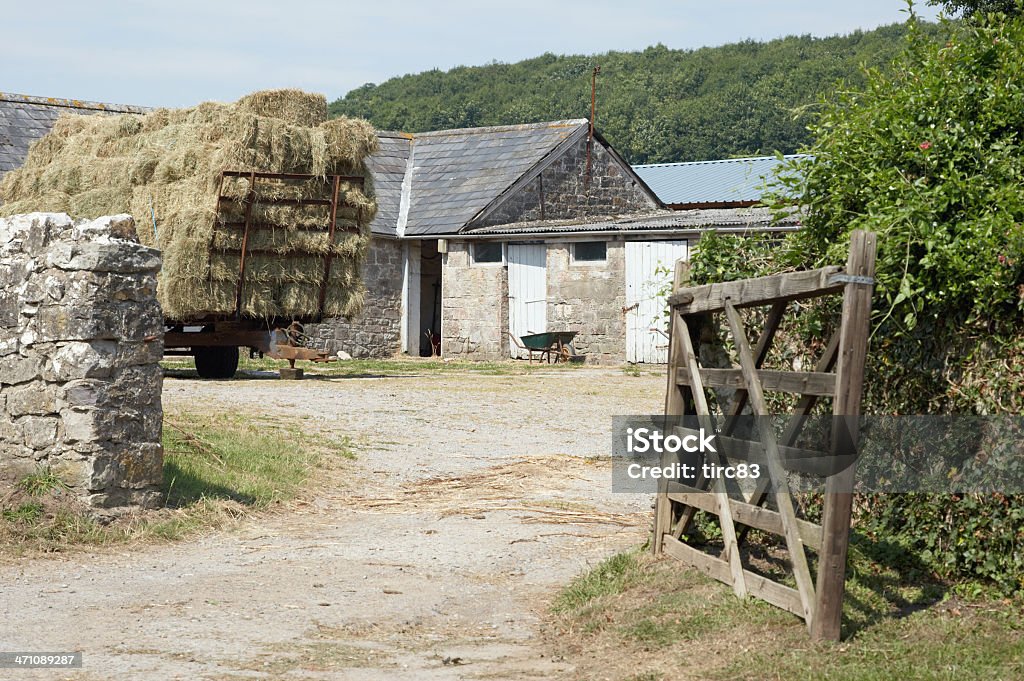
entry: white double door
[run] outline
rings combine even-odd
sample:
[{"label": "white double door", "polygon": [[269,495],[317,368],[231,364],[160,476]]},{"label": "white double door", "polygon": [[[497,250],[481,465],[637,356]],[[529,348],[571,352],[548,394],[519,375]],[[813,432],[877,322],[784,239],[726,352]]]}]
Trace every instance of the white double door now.
[{"label": "white double door", "polygon": [[[509,297],[509,329],[517,339],[526,335],[546,332],[547,289],[546,255],[547,251],[546,244],[513,244],[508,244],[507,253]],[[510,342],[510,353],[512,358],[527,358],[527,353]]]},{"label": "white double door", "polygon": [[625,243],[626,305],[626,361],[633,363],[666,363],[668,359],[667,318],[666,313],[667,305],[666,294],[671,285],[675,261],[688,258],[688,243],[684,240],[674,241],[642,241]]}]

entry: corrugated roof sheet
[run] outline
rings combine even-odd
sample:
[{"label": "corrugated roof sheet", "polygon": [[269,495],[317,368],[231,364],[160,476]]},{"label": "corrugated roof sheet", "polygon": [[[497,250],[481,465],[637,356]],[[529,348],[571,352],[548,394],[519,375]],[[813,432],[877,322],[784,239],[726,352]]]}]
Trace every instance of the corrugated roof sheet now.
[{"label": "corrugated roof sheet", "polygon": [[[756,202],[761,199],[766,179],[773,177],[782,163],[777,157],[755,157],[695,162],[639,165],[632,167],[664,204],[672,205],[707,204],[731,204]],[[799,158],[803,155],[787,155],[784,159]]]},{"label": "corrugated roof sheet", "polygon": [[585,118],[544,123],[450,130],[413,134],[411,197],[405,235],[454,234],[524,174],[573,134],[586,129],[588,124]]},{"label": "corrugated roof sheet", "polygon": [[670,230],[700,230],[720,228],[762,230],[769,227],[789,228],[800,225],[800,214],[795,210],[785,218],[774,223],[770,209],[760,207],[693,209],[687,210],[666,210],[643,214],[598,220],[589,219],[529,222],[482,227],[465,232],[466,236],[515,235],[528,234],[533,235],[588,232],[632,232]]}]

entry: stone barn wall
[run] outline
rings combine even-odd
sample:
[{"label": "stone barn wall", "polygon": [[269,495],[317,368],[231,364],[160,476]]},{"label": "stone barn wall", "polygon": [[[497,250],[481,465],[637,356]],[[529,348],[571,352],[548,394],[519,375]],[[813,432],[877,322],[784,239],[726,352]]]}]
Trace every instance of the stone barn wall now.
[{"label": "stone barn wall", "polygon": [[556,159],[535,178],[507,198],[491,213],[472,223],[472,228],[538,220],[574,219],[616,215],[653,210],[658,207],[656,203],[619,164],[603,145],[595,141],[592,148],[590,180],[586,178],[587,139],[582,140]]},{"label": "stone barn wall", "polygon": [[571,263],[569,242],[549,243],[547,251],[547,320],[549,328],[578,331],[573,344],[577,352],[586,355],[588,364],[618,364],[625,361],[626,339],[626,317],[622,310],[625,305],[625,249],[622,241],[607,241],[607,262],[595,263]]},{"label": "stone barn wall", "polygon": [[403,244],[396,239],[381,238],[374,236],[362,269],[363,281],[366,288],[365,304],[361,313],[348,320],[342,318],[325,320],[322,324],[312,325],[307,331],[313,338],[312,346],[333,354],[343,351],[357,358],[386,358],[399,354],[401,343],[403,263]]},{"label": "stone barn wall", "polygon": [[509,324],[507,267],[502,265],[472,265],[470,261],[470,244],[466,242],[451,242],[442,269],[442,357],[492,361],[509,359],[509,342],[507,334]]},{"label": "stone barn wall", "polygon": [[34,214],[0,219],[0,482],[7,484],[46,467],[62,479],[73,495],[95,508],[135,505],[149,507],[159,504],[163,453],[161,445],[162,408],[161,401],[162,314],[156,298],[156,277],[161,263],[159,251],[139,245],[130,216],[122,216],[75,223],[66,214]]},{"label": "stone barn wall", "polygon": [[[624,246],[622,241],[608,241],[606,262],[573,264],[570,260],[570,242],[548,241],[546,245],[547,327],[552,330],[570,330],[579,332],[573,344],[577,352],[588,355],[587,362],[593,364],[617,364],[625,361],[625,272]],[[442,356],[452,358],[495,361],[509,358],[509,342],[508,274],[507,265],[473,265],[469,253],[472,242],[452,241],[443,270],[443,323]]]}]

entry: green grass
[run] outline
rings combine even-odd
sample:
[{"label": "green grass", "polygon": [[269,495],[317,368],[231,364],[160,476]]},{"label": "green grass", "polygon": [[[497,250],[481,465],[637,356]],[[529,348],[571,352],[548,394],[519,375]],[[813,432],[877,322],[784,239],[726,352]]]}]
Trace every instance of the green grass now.
[{"label": "green grass", "polygon": [[[530,364],[525,361],[469,361],[461,360],[445,361],[435,358],[397,358],[393,359],[356,359],[320,364],[309,362],[298,362],[297,366],[302,367],[310,375],[357,378],[420,375],[468,374],[497,375],[523,375],[538,372],[563,371],[574,371],[586,365],[569,363],[545,364]],[[246,378],[253,372],[275,372],[288,365],[287,361],[268,359],[250,359],[247,352],[243,352],[239,364],[239,373],[235,378]],[[196,377],[194,362],[190,356],[164,360],[161,364],[170,375],[177,377]]]},{"label": "green grass", "polygon": [[64,483],[53,471],[50,467],[44,467],[35,472],[27,475],[19,481],[19,485],[24,492],[30,496],[36,497],[44,495],[50,492],[57,491],[67,487]]},{"label": "green grass", "polygon": [[130,514],[103,525],[76,506],[67,493],[67,487],[49,468],[27,475],[20,482],[20,493],[11,495],[0,510],[0,553],[18,553],[25,550],[60,551],[79,545],[98,545],[145,539],[173,540],[267,510],[309,493],[316,485],[320,471],[337,467],[342,460],[353,457],[347,440],[331,441],[321,435],[314,438],[292,423],[264,420],[258,423],[236,414],[214,413],[165,413],[163,489],[166,507],[155,511]]},{"label": "green grass", "polygon": [[619,593],[637,580],[641,573],[636,552],[627,552],[615,555],[605,560],[591,570],[577,577],[564,589],[560,592],[553,605],[553,611],[557,613],[570,613],[579,612],[601,598]]},{"label": "green grass", "polygon": [[844,639],[840,644],[810,642],[804,622],[757,599],[737,600],[731,589],[672,559],[654,560],[646,554],[631,552],[616,555],[566,585],[553,603],[551,647],[576,666],[578,678],[632,679],[732,679],[758,681],[765,679],[848,681],[1002,679],[1024,679],[1024,602],[994,598],[987,589],[974,599],[960,598],[951,588],[918,575],[906,579],[907,564],[879,562],[879,556],[893,557],[890,547],[869,547],[860,542],[852,546],[844,616]]}]

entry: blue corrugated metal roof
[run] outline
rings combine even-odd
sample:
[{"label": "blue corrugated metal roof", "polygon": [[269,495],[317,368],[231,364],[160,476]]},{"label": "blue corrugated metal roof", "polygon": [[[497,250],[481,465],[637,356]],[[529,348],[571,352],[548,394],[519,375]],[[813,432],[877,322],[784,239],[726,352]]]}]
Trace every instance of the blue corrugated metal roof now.
[{"label": "blue corrugated metal roof", "polygon": [[[765,179],[774,175],[781,163],[778,158],[772,156],[695,162],[637,165],[632,167],[664,204],[723,204],[756,202],[760,200],[765,186]],[[784,159],[798,158],[803,155],[787,155]]]}]

